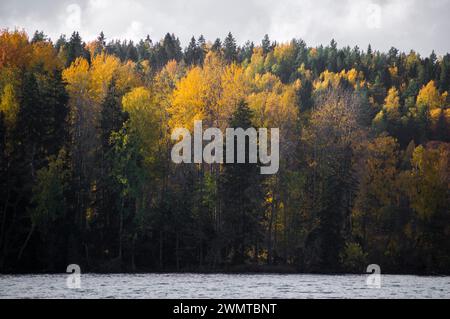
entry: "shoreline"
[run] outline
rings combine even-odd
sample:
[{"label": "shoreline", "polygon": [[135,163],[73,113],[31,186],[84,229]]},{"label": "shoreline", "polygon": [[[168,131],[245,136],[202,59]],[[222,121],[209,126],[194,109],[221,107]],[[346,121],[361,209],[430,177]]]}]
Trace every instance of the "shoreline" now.
[{"label": "shoreline", "polygon": [[[224,270],[206,271],[196,271],[192,270],[178,271],[172,271],[168,270],[162,271],[157,271],[154,270],[150,271],[141,271],[129,272],[125,271],[107,272],[93,271],[81,272],[81,275],[178,275],[226,275],[257,275],[261,276],[272,275],[285,275],[326,276],[336,276],[369,275],[372,273],[360,272],[309,272],[287,271],[264,270],[258,271],[253,271],[249,270],[245,271],[228,271]],[[382,271],[381,275],[396,276],[407,276],[430,277],[450,277],[450,274],[411,272],[389,272],[383,273]],[[0,276],[28,276],[51,275],[66,275],[71,274],[64,272],[28,272],[0,273]]]}]

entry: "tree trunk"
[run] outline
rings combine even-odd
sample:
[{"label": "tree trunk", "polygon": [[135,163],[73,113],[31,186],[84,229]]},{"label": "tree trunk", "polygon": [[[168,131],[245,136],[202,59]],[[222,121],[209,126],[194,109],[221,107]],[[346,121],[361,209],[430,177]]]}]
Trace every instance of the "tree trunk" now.
[{"label": "tree trunk", "polygon": [[179,234],[177,231],[176,236],[176,268],[178,272],[180,268],[179,251]]},{"label": "tree trunk", "polygon": [[119,232],[119,254],[118,259],[119,257],[120,262],[122,262],[122,255],[123,241],[122,236],[123,238],[123,216],[124,204],[124,200],[122,199],[121,207],[120,211],[120,215]]},{"label": "tree trunk", "polygon": [[272,239],[273,227],[275,212],[275,202],[274,195],[272,195],[271,213],[268,228],[268,250],[267,263],[270,264],[272,263],[273,253],[273,243]]},{"label": "tree trunk", "polygon": [[32,224],[31,228],[26,238],[26,239],[21,248],[18,255],[17,261],[21,261],[20,260],[22,257],[23,253],[25,250],[34,232],[35,226],[36,225]]},{"label": "tree trunk", "polygon": [[7,195],[6,198],[3,210],[2,219],[2,223],[0,229],[0,249],[2,246],[3,242],[3,238],[5,235],[5,228],[6,222],[7,210],[9,203],[10,191],[10,187],[8,187]]},{"label": "tree trunk", "polygon": [[135,233],[133,237],[132,243],[131,260],[131,264],[132,272],[136,272],[135,257],[135,245],[137,238],[137,233]]},{"label": "tree trunk", "polygon": [[163,268],[163,240],[164,234],[162,230],[160,231],[159,250],[159,267],[161,271]]}]

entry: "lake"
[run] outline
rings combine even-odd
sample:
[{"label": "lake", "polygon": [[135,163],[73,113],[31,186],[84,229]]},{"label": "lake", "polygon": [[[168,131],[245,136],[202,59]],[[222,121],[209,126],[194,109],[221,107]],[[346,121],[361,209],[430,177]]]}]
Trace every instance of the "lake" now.
[{"label": "lake", "polygon": [[381,275],[381,288],[368,287],[366,283],[367,275],[317,275],[245,274],[93,274],[81,274],[81,289],[68,289],[66,282],[68,275],[60,275],[0,275],[0,298],[151,298],[164,299],[172,298],[177,299],[222,298],[227,299],[252,298],[359,298],[450,298],[450,277],[429,277],[398,275]]}]

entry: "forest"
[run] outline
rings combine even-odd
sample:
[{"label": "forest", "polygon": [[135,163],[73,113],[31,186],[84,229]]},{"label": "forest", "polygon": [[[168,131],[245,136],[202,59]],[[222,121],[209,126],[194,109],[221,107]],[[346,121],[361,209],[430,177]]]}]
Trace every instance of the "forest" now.
[{"label": "forest", "polygon": [[[246,42],[240,46],[230,32],[224,39],[209,41],[202,36],[194,37],[185,49],[173,33],[156,42],[149,37],[135,43],[127,40],[108,40],[102,32],[95,41],[85,42],[77,32],[53,42],[41,31],[29,36],[24,30],[0,30],[0,273],[64,273],[68,264],[79,264],[83,272],[249,272],[364,273],[368,264],[379,264],[383,273],[450,274],[450,207],[449,203],[450,101],[450,54],[423,56],[413,50],[405,53],[393,47],[387,53],[371,48],[341,47],[333,40],[326,46],[309,47],[301,38],[285,43],[272,42],[267,34],[260,43]],[[202,120],[205,127],[263,127],[280,129],[280,166],[277,175],[260,175],[260,164],[174,164],[170,157],[172,146],[171,131],[179,126],[191,129],[195,120]]]}]

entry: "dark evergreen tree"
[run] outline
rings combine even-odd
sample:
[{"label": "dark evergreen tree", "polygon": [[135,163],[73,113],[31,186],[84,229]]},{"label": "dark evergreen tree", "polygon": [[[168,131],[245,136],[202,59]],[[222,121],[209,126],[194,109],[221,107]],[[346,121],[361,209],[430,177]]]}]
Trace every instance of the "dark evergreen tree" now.
[{"label": "dark evergreen tree", "polygon": [[369,43],[367,50],[367,55],[371,57],[372,57],[372,53],[373,54],[371,45]]},{"label": "dark evergreen tree", "polygon": [[174,36],[173,34],[167,33],[162,41],[161,41],[154,46],[154,54],[152,55],[152,59],[151,64],[156,66],[158,70],[159,69],[165,66],[170,60],[174,60],[179,62],[183,57],[183,55],[179,39]]},{"label": "dark evergreen tree", "polygon": [[337,43],[333,38],[330,43],[330,46],[328,50],[328,55],[327,60],[328,62],[327,69],[333,72],[337,72],[337,52],[338,54],[337,47]]},{"label": "dark evergreen tree", "polygon": [[43,31],[35,31],[35,32],[31,41],[31,43],[43,42],[48,41],[48,37],[45,35]]},{"label": "dark evergreen tree", "polygon": [[103,32],[104,31],[102,31],[97,38],[96,43],[97,41],[97,46],[96,46],[94,54],[99,54],[106,50],[106,38]]},{"label": "dark evergreen tree", "polygon": [[[232,256],[231,263],[236,264],[241,264],[245,262],[248,257],[246,253],[251,246],[258,238],[260,234],[259,226],[261,219],[260,215],[262,194],[260,187],[261,183],[258,165],[249,163],[249,139],[246,137],[246,164],[237,164],[237,139],[236,137],[234,142],[235,152],[235,164],[225,164],[221,178],[220,190],[222,198],[223,207],[224,233],[223,235],[227,242],[227,251]],[[252,127],[252,113],[245,102],[242,101],[233,115],[230,121],[230,127],[237,128],[241,128],[245,130]]]},{"label": "dark evergreen tree", "polygon": [[243,47],[239,48],[238,53],[238,62],[241,63],[245,61],[250,62],[251,58],[253,54],[254,48],[255,47],[253,42],[247,41],[244,45]]},{"label": "dark evergreen tree", "polygon": [[153,43],[150,37],[148,35],[145,40],[140,40],[136,47],[137,51],[138,57],[140,61],[145,60],[151,60],[151,56],[153,47]]},{"label": "dark evergreen tree", "polygon": [[[3,202],[6,198],[5,190],[7,189],[6,184],[6,172],[7,168],[6,161],[6,129],[4,121],[4,117],[3,112],[0,111],[0,190],[0,203],[4,203]],[[1,237],[0,240],[1,242]]]},{"label": "dark evergreen tree", "polygon": [[182,51],[179,39],[174,36],[176,35],[167,33],[163,41],[163,46],[166,54],[167,60],[168,61],[173,60],[180,61],[182,58]]},{"label": "dark evergreen tree", "polygon": [[65,47],[67,60],[66,58],[66,66],[68,66],[79,57],[82,57],[88,59],[86,60],[90,60],[89,52],[85,49],[84,44],[78,32],[74,32],[71,37],[69,41],[67,42]]},{"label": "dark evergreen tree", "polygon": [[223,46],[224,58],[227,63],[231,63],[236,61],[237,59],[237,46],[236,41],[231,33],[230,31],[225,39]]},{"label": "dark evergreen tree", "polygon": [[106,38],[102,30],[97,38],[97,43],[103,48],[107,47],[106,46]]},{"label": "dark evergreen tree", "polygon": [[206,51],[206,41],[203,35],[200,35],[198,39],[198,45],[202,50]]},{"label": "dark evergreen tree", "polygon": [[217,53],[221,54],[222,50],[222,43],[220,39],[218,37],[213,44],[211,48],[212,51]]},{"label": "dark evergreen tree", "polygon": [[440,73],[439,84],[439,88],[441,92],[448,91],[450,91],[450,54],[446,54],[442,59],[440,63]]},{"label": "dark evergreen tree", "polygon": [[197,64],[200,62],[201,54],[201,48],[198,47],[195,37],[192,37],[190,42],[184,53],[185,61],[187,65]]},{"label": "dark evergreen tree", "polygon": [[121,99],[123,94],[117,89],[114,78],[109,87],[107,95],[101,107],[101,117],[100,126],[101,144],[100,149],[97,155],[97,162],[99,163],[98,172],[98,188],[96,194],[96,205],[99,211],[99,215],[96,219],[95,228],[92,232],[101,232],[103,241],[97,244],[105,250],[111,249],[112,244],[116,240],[112,238],[109,232],[117,226],[117,218],[114,218],[119,215],[117,204],[117,199],[121,195],[116,182],[113,177],[114,173],[113,170],[115,166],[114,147],[112,139],[113,133],[120,131],[127,119],[126,115],[122,110]]},{"label": "dark evergreen tree", "polygon": [[272,44],[269,38],[268,34],[265,34],[265,35],[262,41],[261,46],[263,50],[263,53],[266,54],[270,52],[273,48]]},{"label": "dark evergreen tree", "polygon": [[139,55],[137,50],[133,42],[134,41],[129,41],[126,47],[126,53],[124,61],[128,61],[129,60],[135,62],[137,62],[139,59]]},{"label": "dark evergreen tree", "polygon": [[199,63],[202,64],[203,64],[204,59],[208,51],[206,41],[203,35],[200,35],[199,40],[198,38],[197,44],[199,51],[198,53],[199,57]]}]

